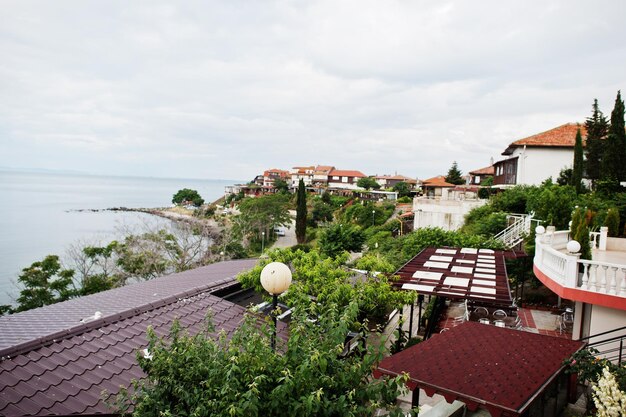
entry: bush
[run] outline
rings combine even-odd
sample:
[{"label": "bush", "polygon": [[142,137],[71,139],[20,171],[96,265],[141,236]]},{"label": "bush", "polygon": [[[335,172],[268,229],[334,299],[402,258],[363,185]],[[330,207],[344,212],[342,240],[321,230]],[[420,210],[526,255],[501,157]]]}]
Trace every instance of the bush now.
[{"label": "bush", "polygon": [[411,197],[407,196],[404,196],[397,199],[398,204],[399,203],[411,203],[413,201]]},{"label": "bush", "polygon": [[197,207],[201,206],[204,202],[204,201],[196,190],[185,188],[178,191],[174,195],[172,199],[172,204],[181,204],[190,203]]},{"label": "bush", "polygon": [[615,237],[619,235],[619,230],[620,218],[619,213],[616,208],[612,208],[607,211],[607,214],[604,222],[604,226],[608,227],[608,236]]},{"label": "bush", "polygon": [[319,247],[322,253],[330,257],[335,257],[344,251],[360,251],[365,240],[365,237],[360,227],[346,224],[334,224],[322,231],[319,241]]}]

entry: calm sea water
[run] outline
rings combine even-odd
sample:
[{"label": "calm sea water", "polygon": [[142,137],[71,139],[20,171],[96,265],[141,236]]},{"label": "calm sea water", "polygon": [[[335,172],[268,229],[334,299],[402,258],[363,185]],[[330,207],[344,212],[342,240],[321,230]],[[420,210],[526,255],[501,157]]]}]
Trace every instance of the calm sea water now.
[{"label": "calm sea water", "polygon": [[170,206],[173,193],[182,188],[196,189],[206,201],[214,201],[223,195],[224,187],[239,181],[96,176],[73,174],[48,174],[0,170],[0,304],[10,304],[19,291],[14,282],[22,269],[50,254],[55,254],[63,258],[68,247],[78,242],[105,243],[122,236],[122,228],[131,228],[148,223],[164,223],[168,220],[140,213],[124,212],[78,212],[73,210],[119,207],[137,208]]}]

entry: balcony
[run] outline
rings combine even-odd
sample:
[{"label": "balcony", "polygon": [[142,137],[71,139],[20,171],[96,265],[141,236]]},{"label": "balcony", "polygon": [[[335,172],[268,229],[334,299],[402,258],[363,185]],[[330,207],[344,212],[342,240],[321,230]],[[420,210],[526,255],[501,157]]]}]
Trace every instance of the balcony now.
[{"label": "balcony", "polygon": [[579,253],[572,253],[567,250],[567,244],[570,240],[569,231],[557,231],[549,227],[547,231],[538,230],[536,240],[536,247],[534,261],[534,272],[538,279],[545,285],[562,298],[626,311],[626,239],[608,238],[606,228],[602,228],[600,232],[594,232],[590,234],[590,238],[592,246],[592,260],[582,260]]}]

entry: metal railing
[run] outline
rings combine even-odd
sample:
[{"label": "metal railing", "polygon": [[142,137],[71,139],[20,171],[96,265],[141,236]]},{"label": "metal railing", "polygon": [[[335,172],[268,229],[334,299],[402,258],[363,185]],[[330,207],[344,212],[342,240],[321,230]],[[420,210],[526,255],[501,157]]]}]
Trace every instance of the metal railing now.
[{"label": "metal railing", "polygon": [[511,214],[506,216],[509,223],[512,219],[514,221],[506,228],[494,236],[494,239],[501,241],[507,248],[513,248],[523,241],[525,236],[527,236],[530,232],[532,222],[534,213],[528,214]]},{"label": "metal railing", "polygon": [[[626,359],[626,353],[624,349],[626,346],[626,335],[622,334],[626,331],[626,326],[581,338],[580,340],[589,342],[586,348],[592,348],[598,351],[601,356],[619,365]],[[594,341],[591,340],[604,336],[615,334],[617,331],[623,333],[598,340]]]}]

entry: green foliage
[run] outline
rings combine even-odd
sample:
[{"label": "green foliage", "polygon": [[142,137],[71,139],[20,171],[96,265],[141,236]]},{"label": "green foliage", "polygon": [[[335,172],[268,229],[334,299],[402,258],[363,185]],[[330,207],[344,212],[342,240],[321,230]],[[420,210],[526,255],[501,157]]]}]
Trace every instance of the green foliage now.
[{"label": "green foliage", "polygon": [[492,197],[491,204],[495,211],[500,211],[510,213],[524,214],[530,212],[527,208],[528,201],[537,191],[539,187],[532,186],[518,185],[495,195]]},{"label": "green foliage", "polygon": [[402,198],[407,197],[411,197],[411,188],[409,184],[405,182],[402,181],[395,184],[392,189],[393,191],[397,192],[399,197]]},{"label": "green foliage", "polygon": [[23,287],[17,300],[18,306],[13,311],[18,312],[48,305],[67,300],[77,296],[78,292],[75,288],[73,282],[74,271],[70,269],[62,269],[57,255],[48,255],[41,261],[34,262],[31,266],[24,268],[18,278],[18,283]]},{"label": "green foliage", "polygon": [[459,169],[456,161],[454,161],[448,172],[446,178],[445,176],[446,182],[457,185],[460,185],[465,184],[465,180],[462,175],[462,173]]},{"label": "green foliage", "polygon": [[580,128],[579,128],[576,135],[574,153],[572,180],[571,185],[575,186],[576,193],[579,194],[583,191],[583,186],[582,182],[583,174],[583,153],[582,138]]},{"label": "green foliage", "polygon": [[234,226],[237,233],[248,238],[254,238],[259,241],[261,240],[261,234],[264,230],[269,237],[268,231],[277,226],[288,226],[291,222],[291,218],[288,211],[289,201],[289,196],[280,194],[273,195],[266,195],[254,198],[245,198],[239,204],[239,208],[240,214],[233,218]]},{"label": "green foliage", "polygon": [[580,243],[581,247],[580,254],[581,252],[581,259],[591,259],[591,250],[589,236],[588,220],[591,214],[586,208],[576,208],[572,216],[571,232],[572,238]]},{"label": "green foliage", "polygon": [[480,185],[485,187],[489,187],[493,186],[493,180],[494,182],[493,176],[487,176],[481,181]]},{"label": "green foliage", "polygon": [[610,208],[607,212],[606,217],[604,221],[604,226],[608,227],[608,236],[615,237],[619,235],[619,230],[620,218],[618,210],[614,208]]},{"label": "green foliage", "polygon": [[358,179],[357,182],[357,187],[362,188],[367,190],[371,189],[375,189],[376,190],[380,188],[380,186],[373,177],[363,177]]},{"label": "green foliage", "polygon": [[341,217],[344,222],[356,224],[364,228],[384,224],[392,215],[395,209],[395,205],[392,203],[387,203],[380,205],[375,205],[369,202],[361,204],[353,204],[346,208]]},{"label": "green foliage", "polygon": [[[491,237],[504,230],[507,226],[507,214],[502,212],[491,212],[487,214],[488,210],[485,210],[485,216],[476,217],[474,221],[468,224],[466,219],[466,223],[462,229],[464,233],[479,235],[487,237]],[[471,214],[471,212],[467,215]]]},{"label": "green foliage", "polygon": [[626,178],[626,168],[624,162],[626,159],[626,134],[624,122],[624,103],[621,98],[621,92],[618,91],[613,110],[611,114],[611,120],[607,138],[604,147],[604,152],[601,169],[601,178],[610,182],[618,183]]},{"label": "green foliage", "polygon": [[[220,334],[215,341],[211,326],[205,332],[192,336],[182,333],[177,322],[173,325],[168,339],[160,338],[150,329],[148,333],[150,360],[138,355],[139,364],[147,375],[146,380],[135,383],[130,401],[134,404],[133,417],[181,416],[243,416],[247,417],[282,416],[370,416],[380,407],[388,408],[391,416],[403,416],[401,410],[395,406],[395,398],[401,394],[406,377],[374,379],[370,376],[376,364],[384,356],[380,347],[369,347],[362,356],[340,357],[345,338],[356,317],[356,309],[353,303],[347,308],[328,307],[319,311],[315,306],[303,305],[294,311],[289,340],[275,351],[270,348],[269,337],[272,328],[267,324],[259,324],[257,316],[248,315],[230,339],[224,334]],[[317,319],[315,323],[308,319],[313,314]]]},{"label": "green foliage", "polygon": [[573,169],[571,168],[564,168],[559,172],[559,176],[558,176],[556,181],[558,185],[573,185]]},{"label": "green foliage", "polygon": [[608,367],[611,373],[615,375],[621,391],[626,391],[626,367],[617,365],[606,359],[599,358],[597,349],[591,348],[587,348],[574,353],[571,358],[567,359],[564,363],[567,367],[566,372],[572,374],[577,374],[580,382],[596,383],[601,376],[603,367]]},{"label": "green foliage", "polygon": [[592,116],[586,119],[585,124],[587,133],[586,146],[586,177],[594,181],[600,178],[602,159],[604,152],[604,140],[608,132],[608,122],[605,117],[599,109],[597,99],[594,99],[594,103],[592,107]]},{"label": "green foliage", "polygon": [[544,220],[547,224],[555,226],[559,230],[563,230],[567,228],[576,200],[576,193],[574,188],[570,186],[561,186],[549,183],[546,183],[530,196],[528,203],[528,209],[535,212],[537,218]]},{"label": "green foliage", "polygon": [[360,227],[358,226],[347,224],[332,224],[321,232],[318,244],[321,251],[325,255],[331,257],[335,257],[345,251],[360,251],[365,240],[365,237]]},{"label": "green foliage", "polygon": [[[316,250],[311,250],[307,252],[276,249],[268,253],[268,259],[262,261],[253,269],[243,273],[237,277],[245,288],[253,288],[260,292],[264,292],[260,283],[260,275],[263,268],[267,263],[274,261],[291,264],[293,275],[293,282],[283,300],[289,305],[294,305],[300,300],[306,299],[313,295],[322,306],[331,305],[336,305],[340,308],[346,307],[352,302],[356,302],[360,313],[359,317],[382,318],[389,310],[414,302],[415,293],[394,290],[390,283],[390,278],[382,274],[375,276],[369,276],[365,279],[356,280],[351,272],[343,266],[348,257],[342,256],[335,258],[326,257]],[[381,259],[377,266],[385,265],[385,261]],[[384,268],[390,269],[388,265]]]},{"label": "green foliage", "polygon": [[117,241],[113,241],[106,246],[87,246],[82,249],[83,254],[85,255],[84,262],[80,267],[81,275],[80,295],[85,295],[92,294],[114,288],[124,284],[124,278],[114,269],[115,258],[119,245]]},{"label": "green foliage", "polygon": [[280,193],[285,194],[289,193],[289,187],[288,182],[281,178],[276,178],[273,183],[274,188]]},{"label": "green foliage", "polygon": [[370,253],[363,256],[357,260],[355,264],[355,268],[372,272],[380,272],[389,274],[395,272],[396,268],[383,255],[379,253]]},{"label": "green foliage", "polygon": [[397,203],[404,203],[402,204],[411,203],[413,201],[411,197],[407,196],[402,196],[397,199]]},{"label": "green foliage", "polygon": [[298,244],[304,243],[306,239],[307,213],[307,198],[305,185],[303,180],[300,179],[297,193],[297,197],[296,220],[295,231],[296,237]]},{"label": "green foliage", "polygon": [[204,201],[197,191],[192,189],[185,188],[180,190],[175,193],[172,199],[172,203],[177,205],[184,204],[192,204],[197,207],[201,206],[204,202]]}]

